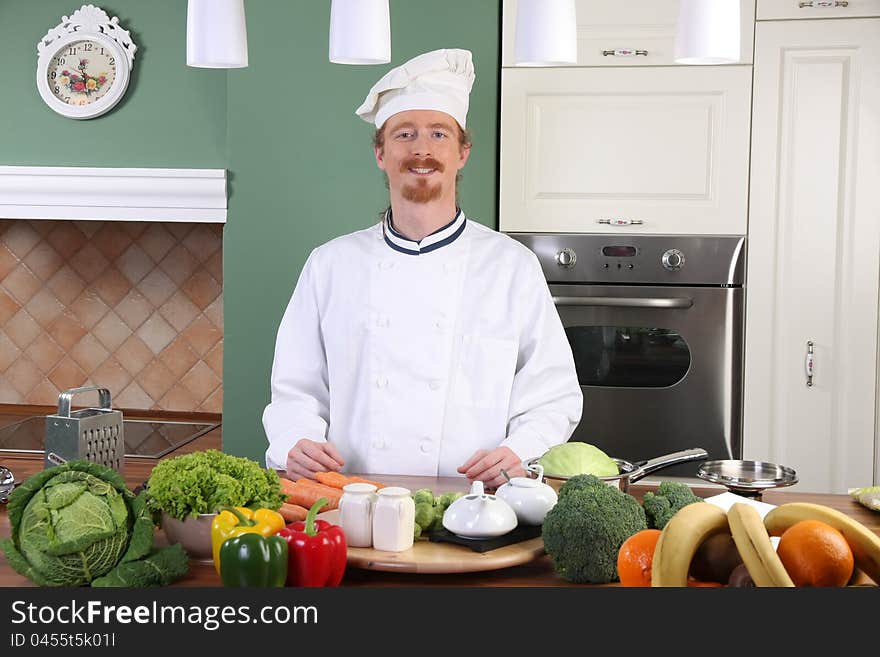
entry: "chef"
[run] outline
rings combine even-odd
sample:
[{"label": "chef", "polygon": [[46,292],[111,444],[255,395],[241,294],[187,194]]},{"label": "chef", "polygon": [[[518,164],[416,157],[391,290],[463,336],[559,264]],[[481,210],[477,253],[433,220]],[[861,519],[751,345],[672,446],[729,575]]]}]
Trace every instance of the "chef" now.
[{"label": "chef", "polygon": [[376,162],[387,178],[391,201],[378,223],[315,248],[308,257],[279,326],[271,377],[271,399],[262,416],[268,440],[267,466],[287,471],[289,477],[313,477],[317,471],[439,476],[462,475],[494,487],[503,483],[502,468],[511,476],[524,474],[521,462],[569,439],[581,418],[582,398],[571,351],[536,256],[516,241],[469,219],[457,203],[457,177],[472,150],[465,128],[470,93],[475,77],[470,51],[445,49],[425,53],[388,72],[375,84],[355,114],[375,126],[374,149]]}]

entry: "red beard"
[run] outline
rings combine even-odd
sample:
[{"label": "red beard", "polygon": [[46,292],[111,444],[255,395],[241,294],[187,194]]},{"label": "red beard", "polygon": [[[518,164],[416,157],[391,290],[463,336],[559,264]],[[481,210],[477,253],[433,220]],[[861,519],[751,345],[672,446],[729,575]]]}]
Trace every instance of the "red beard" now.
[{"label": "red beard", "polygon": [[[401,194],[404,199],[416,203],[427,203],[439,199],[442,195],[442,186],[439,182],[435,185],[430,185],[427,179],[419,179],[415,185],[404,185],[401,190]],[[406,173],[413,168],[430,168],[439,173],[444,172],[444,167],[441,163],[430,157],[425,159],[411,158],[402,163],[401,168],[401,172]]]}]

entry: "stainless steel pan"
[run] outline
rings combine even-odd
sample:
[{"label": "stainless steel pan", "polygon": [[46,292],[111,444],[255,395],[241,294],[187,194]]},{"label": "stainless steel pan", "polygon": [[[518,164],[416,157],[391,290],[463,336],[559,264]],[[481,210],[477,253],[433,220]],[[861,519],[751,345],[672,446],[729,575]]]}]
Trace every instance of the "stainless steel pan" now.
[{"label": "stainless steel pan", "polygon": [[[630,484],[635,482],[649,474],[658,470],[685,462],[704,460],[708,457],[708,452],[701,448],[694,448],[666,454],[646,461],[634,463],[622,459],[612,458],[618,467],[619,475],[598,477],[610,485],[618,487],[622,491],[628,494]],[[570,477],[544,472],[543,476],[549,485],[558,491],[561,487]],[[535,457],[524,461],[525,469],[537,475],[538,469],[534,466],[540,457]]]}]

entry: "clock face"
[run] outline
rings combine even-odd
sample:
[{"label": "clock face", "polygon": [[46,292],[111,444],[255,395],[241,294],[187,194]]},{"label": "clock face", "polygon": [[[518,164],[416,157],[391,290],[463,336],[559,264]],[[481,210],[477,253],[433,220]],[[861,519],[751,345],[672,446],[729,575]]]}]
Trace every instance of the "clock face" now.
[{"label": "clock face", "polygon": [[52,56],[47,69],[47,81],[50,92],[60,101],[70,106],[85,106],[96,102],[108,93],[116,82],[117,62],[116,53],[99,41],[86,39],[69,42]]}]

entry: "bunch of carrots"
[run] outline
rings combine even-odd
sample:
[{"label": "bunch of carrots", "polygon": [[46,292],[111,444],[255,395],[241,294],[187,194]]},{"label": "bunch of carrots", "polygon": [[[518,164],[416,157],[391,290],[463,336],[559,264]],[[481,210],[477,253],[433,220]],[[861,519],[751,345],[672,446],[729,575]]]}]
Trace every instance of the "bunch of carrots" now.
[{"label": "bunch of carrots", "polygon": [[330,502],[321,511],[336,509],[342,496],[344,486],[353,483],[366,483],[374,485],[378,489],[383,488],[386,484],[354,476],[347,476],[338,472],[329,472],[317,472],[315,480],[304,478],[293,481],[284,477],[280,478],[282,491],[287,497],[287,502],[278,510],[287,522],[305,520],[309,509],[319,498],[324,497]]}]

